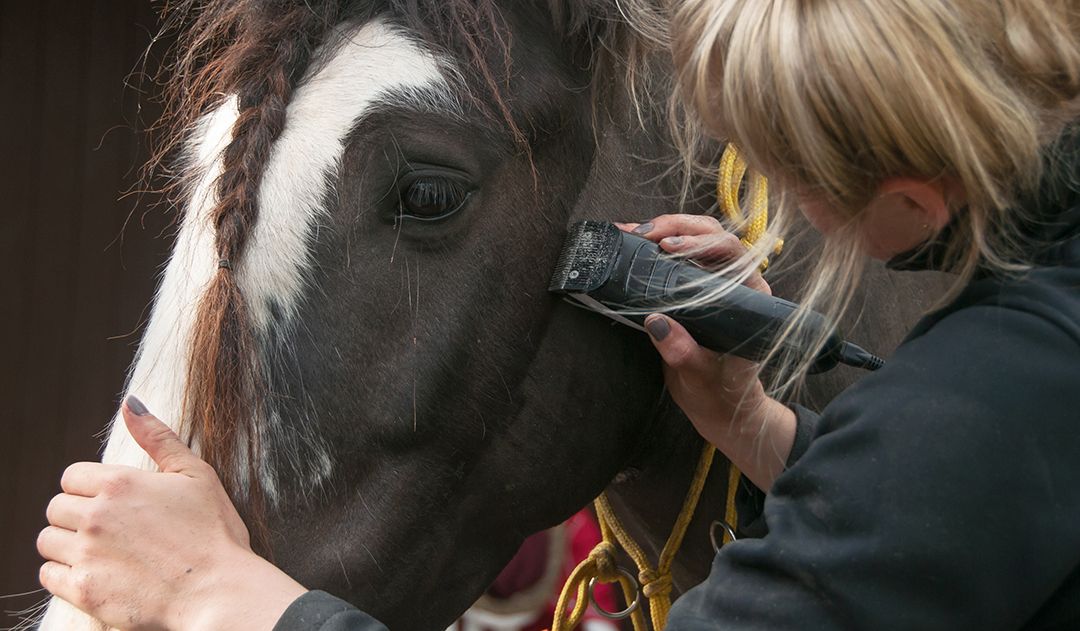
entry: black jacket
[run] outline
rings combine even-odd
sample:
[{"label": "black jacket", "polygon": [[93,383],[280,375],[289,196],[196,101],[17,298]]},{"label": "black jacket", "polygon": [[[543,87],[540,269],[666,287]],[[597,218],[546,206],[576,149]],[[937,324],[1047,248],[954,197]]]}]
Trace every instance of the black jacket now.
[{"label": "black jacket", "polygon": [[[1080,205],[1057,214],[1066,241],[1046,250],[1038,267],[1018,279],[978,278],[948,307],[923,319],[883,369],[861,380],[824,409],[806,451],[777,480],[763,507],[769,533],[761,540],[743,540],[725,547],[715,560],[709,580],[685,594],[673,608],[668,630],[711,629],[926,629],[1080,629],[1080,237]],[[808,414],[800,413],[800,430],[816,422]]]},{"label": "black jacket", "polygon": [[[1072,193],[1066,201],[1045,210],[1041,237],[1051,244],[1041,249],[1034,270],[1013,279],[978,276],[950,306],[923,319],[886,365],[838,397],[817,417],[800,411],[800,435],[813,438],[797,441],[798,459],[778,479],[763,506],[768,535],[727,544],[715,559],[710,577],[674,603],[669,631],[708,629],[1037,630],[1080,629],[1080,204]],[[374,620],[326,594],[311,591],[291,606],[274,630],[371,631],[384,628]]]}]

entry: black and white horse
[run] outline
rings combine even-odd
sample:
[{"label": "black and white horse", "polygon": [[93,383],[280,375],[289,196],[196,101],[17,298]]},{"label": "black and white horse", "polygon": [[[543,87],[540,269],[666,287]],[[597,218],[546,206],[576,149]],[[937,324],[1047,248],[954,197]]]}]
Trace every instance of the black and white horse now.
[{"label": "black and white horse", "polygon": [[[217,274],[230,273],[246,303],[245,319],[265,393],[250,423],[260,448],[227,454],[236,482],[230,489],[241,506],[259,489],[273,560],[303,584],[343,596],[396,629],[443,629],[483,591],[527,535],[564,520],[608,486],[616,507],[646,547],[662,545],[690,477],[701,441],[664,395],[658,360],[644,336],[564,304],[545,291],[567,224],[582,218],[639,220],[675,210],[682,184],[669,170],[674,161],[660,107],[668,93],[631,92],[628,76],[663,58],[634,61],[642,46],[616,2],[492,2],[456,0],[316,3],[300,5],[339,4],[303,71],[293,74],[283,122],[259,167],[256,219],[247,226],[242,256],[222,268],[216,209],[230,172],[222,155],[244,129],[240,121],[259,102],[245,93],[227,95],[204,113],[188,144],[186,170],[191,178],[180,227],[127,388],[159,417],[179,425],[185,415],[188,380],[202,368],[189,363],[200,301]],[[722,510],[726,467],[717,466],[674,577],[683,588],[704,577],[711,559],[705,525]],[[910,304],[869,303],[856,338],[882,350],[926,303],[912,290]],[[103,460],[145,468],[153,464],[114,421]],[[45,631],[82,631],[100,627],[56,600],[40,627]],[[442,20],[458,9],[468,18],[483,10],[499,19],[495,33],[475,19]],[[242,2],[267,19],[281,2]],[[686,211],[707,212],[713,201],[692,195]],[[189,438],[205,450],[197,425],[185,425]],[[832,382],[815,389],[826,397],[839,386]],[[876,277],[895,294],[897,279]]]}]

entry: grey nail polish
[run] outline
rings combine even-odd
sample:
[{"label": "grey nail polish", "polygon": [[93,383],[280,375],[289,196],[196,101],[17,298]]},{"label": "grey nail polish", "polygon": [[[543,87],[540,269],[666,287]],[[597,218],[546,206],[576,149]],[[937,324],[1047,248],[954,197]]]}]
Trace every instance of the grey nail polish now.
[{"label": "grey nail polish", "polygon": [[645,323],[645,328],[652,338],[659,342],[666,338],[666,337],[670,332],[670,326],[665,317],[657,317],[651,319]]},{"label": "grey nail polish", "polygon": [[129,395],[126,399],[126,405],[136,416],[145,416],[151,414],[146,407],[138,398],[133,395]]},{"label": "grey nail polish", "polygon": [[632,234],[640,235],[644,235],[650,232],[654,229],[654,224],[650,223],[646,223],[639,226],[632,230]]},{"label": "grey nail polish", "polygon": [[683,237],[676,236],[674,237],[670,237],[664,240],[670,245],[677,246],[683,244]]}]

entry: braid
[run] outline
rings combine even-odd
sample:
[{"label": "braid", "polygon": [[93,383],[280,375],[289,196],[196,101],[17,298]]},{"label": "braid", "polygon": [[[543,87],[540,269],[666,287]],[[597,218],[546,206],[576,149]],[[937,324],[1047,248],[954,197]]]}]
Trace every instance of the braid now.
[{"label": "braid", "polygon": [[[191,343],[182,424],[190,440],[199,442],[202,457],[213,465],[252,530],[253,547],[266,554],[271,549],[265,524],[266,500],[258,475],[261,457],[257,424],[266,395],[247,304],[236,277],[242,271],[244,249],[258,216],[258,191],[273,146],[285,127],[286,110],[294,88],[311,59],[312,52],[336,21],[337,2],[289,4],[280,0],[248,1],[184,7],[186,13],[199,10],[173,70],[180,78],[175,112],[181,113],[175,124],[190,125],[191,111],[203,112],[221,103],[224,94],[236,94],[239,114],[232,128],[231,141],[221,155],[221,174],[215,183],[216,201],[208,215],[216,230],[217,269],[198,305]],[[195,72],[194,79],[185,79],[185,71]]]}]

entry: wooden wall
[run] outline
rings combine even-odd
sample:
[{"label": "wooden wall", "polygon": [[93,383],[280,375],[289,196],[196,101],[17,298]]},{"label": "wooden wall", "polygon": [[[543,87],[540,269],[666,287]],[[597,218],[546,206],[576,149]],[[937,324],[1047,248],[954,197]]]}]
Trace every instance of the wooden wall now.
[{"label": "wooden wall", "polygon": [[[120,194],[138,181],[137,170],[146,156],[139,118],[152,119],[156,108],[124,81],[138,85],[139,60],[156,30],[156,11],[147,0],[37,0],[30,2],[0,1],[0,288],[2,297],[0,367],[0,596],[38,589],[35,536],[44,525],[44,509],[68,463],[97,457],[102,429],[116,407],[159,267],[169,249],[170,217],[165,209],[148,210]],[[26,608],[44,596],[38,593],[0,600],[0,612]],[[10,627],[16,620],[0,615],[0,628]],[[164,45],[153,49],[163,55]]]}]

